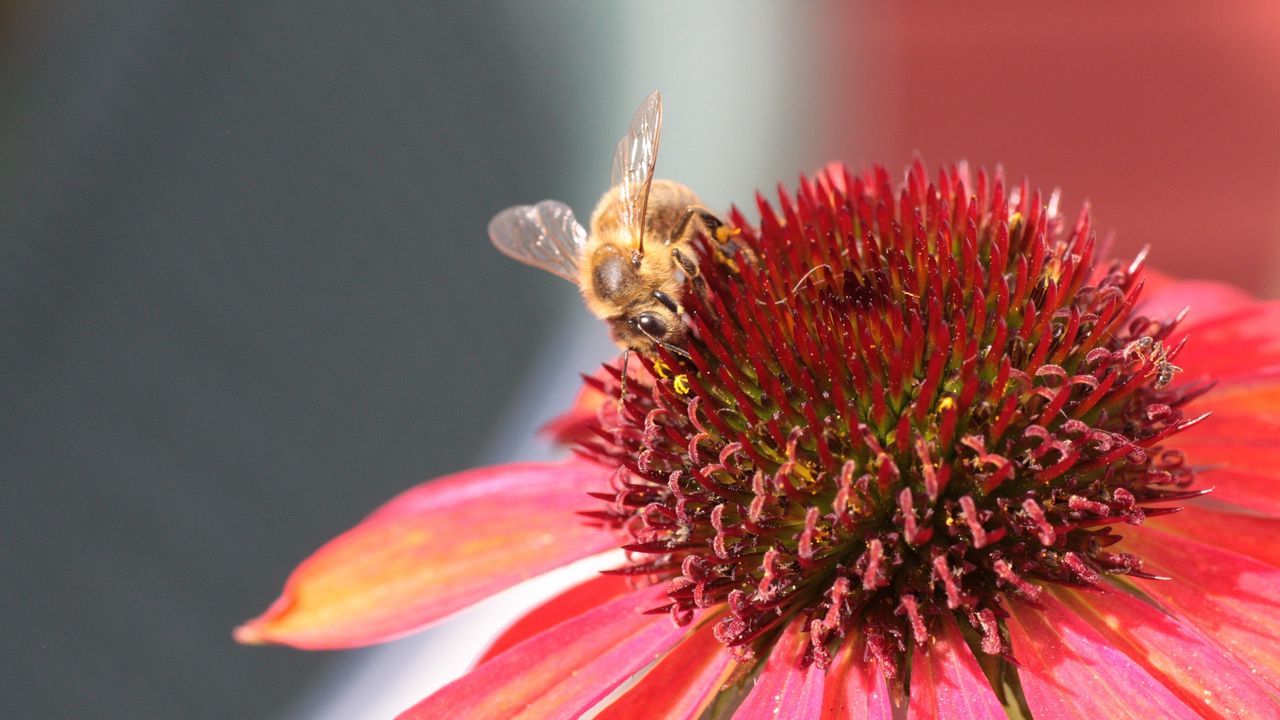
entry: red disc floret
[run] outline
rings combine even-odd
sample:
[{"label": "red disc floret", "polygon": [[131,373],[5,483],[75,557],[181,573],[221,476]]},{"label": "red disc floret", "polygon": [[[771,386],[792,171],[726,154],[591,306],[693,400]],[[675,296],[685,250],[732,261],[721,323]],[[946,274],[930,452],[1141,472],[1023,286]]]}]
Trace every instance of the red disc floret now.
[{"label": "red disc floret", "polygon": [[[834,165],[772,204],[760,197],[757,225],[733,210],[731,240],[702,239],[698,278],[690,278],[684,303],[690,338],[682,353],[658,349],[646,359],[655,381],[630,380],[622,407],[602,414],[596,438],[580,451],[620,468],[592,519],[626,528],[630,561],[616,571],[667,582],[668,611],[680,623],[714,611],[718,639],[746,657],[797,616],[810,629],[810,660],[825,664],[845,637],[856,633],[890,672],[900,667],[911,644],[925,644],[948,612],[972,628],[984,652],[1006,654],[1001,593],[1034,601],[1045,582],[1088,587],[1108,575],[1144,575],[1140,558],[1107,550],[1119,540],[1112,526],[1175,511],[1168,503],[1198,494],[1192,470],[1165,440],[1191,423],[1178,409],[1207,387],[1168,383],[1179,348],[1165,346],[1179,318],[1147,318],[1134,313],[1143,284],[1143,259],[1098,266],[1087,208],[1069,225],[1057,211],[1057,197],[959,166],[930,177],[918,161],[896,189],[882,167],[858,175]],[[599,388],[617,398],[617,374]]]}]

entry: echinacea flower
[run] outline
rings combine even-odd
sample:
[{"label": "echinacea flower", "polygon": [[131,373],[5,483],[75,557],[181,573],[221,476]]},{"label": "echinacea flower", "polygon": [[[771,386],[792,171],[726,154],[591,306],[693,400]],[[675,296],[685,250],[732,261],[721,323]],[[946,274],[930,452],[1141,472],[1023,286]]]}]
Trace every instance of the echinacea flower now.
[{"label": "echinacea flower", "polygon": [[732,212],[735,254],[702,240],[699,277],[686,292],[687,359],[659,348],[620,397],[617,369],[588,379],[589,396],[559,429],[591,427],[569,462],[486,468],[430,482],[400,496],[302,563],[268,612],[238,629],[238,639],[316,649],[380,642],[422,628],[503,588],[571,561],[621,547],[626,563],[545,603],[504,632],[472,671],[405,712],[408,718],[563,718],[594,711],[606,718],[957,718],[1275,717],[1280,707],[1280,308],[1221,284],[1173,281],[1145,269],[1145,259],[1100,264],[1087,209],[1071,224],[1059,214],[1057,198],[958,166],[930,177],[918,161],[898,188],[879,167],[859,176],[832,165],[773,205],[758,197],[759,223]]}]

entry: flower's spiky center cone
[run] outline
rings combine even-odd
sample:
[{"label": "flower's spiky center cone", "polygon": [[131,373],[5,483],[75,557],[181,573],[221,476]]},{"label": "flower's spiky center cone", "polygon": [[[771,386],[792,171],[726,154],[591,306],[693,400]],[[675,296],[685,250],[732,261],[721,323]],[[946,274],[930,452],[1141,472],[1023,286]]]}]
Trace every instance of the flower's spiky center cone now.
[{"label": "flower's spiky center cone", "polygon": [[[1141,289],[1142,259],[1097,270],[1087,211],[1068,229],[1056,212],[1056,199],[979,174],[973,183],[964,167],[941,172],[932,184],[918,162],[895,193],[883,168],[857,177],[840,167],[804,181],[795,197],[780,193],[779,211],[759,197],[760,225],[752,228],[735,209],[730,226],[741,232],[726,247],[708,239],[700,248],[701,275],[687,289],[688,359],[660,349],[646,361],[660,380],[631,383],[623,408],[603,414],[599,438],[581,451],[620,467],[615,488],[594,518],[624,527],[632,538],[627,574],[655,576],[669,582],[670,613],[684,623],[706,608],[724,607],[716,629],[720,639],[746,656],[792,618],[808,623],[814,660],[825,664],[844,636],[856,631],[891,673],[912,643],[926,644],[940,614],[952,613],[973,627],[985,652],[1004,653],[999,592],[1034,599],[1044,581],[1084,587],[1109,574],[1142,574],[1140,559],[1106,550],[1119,539],[1110,526],[1173,510],[1160,504],[1194,495],[1192,471],[1163,440],[1189,424],[1177,408],[1204,388],[1165,387],[1178,349],[1163,345],[1177,320],[1147,319],[1132,313]],[[616,397],[616,383],[600,387]]]}]

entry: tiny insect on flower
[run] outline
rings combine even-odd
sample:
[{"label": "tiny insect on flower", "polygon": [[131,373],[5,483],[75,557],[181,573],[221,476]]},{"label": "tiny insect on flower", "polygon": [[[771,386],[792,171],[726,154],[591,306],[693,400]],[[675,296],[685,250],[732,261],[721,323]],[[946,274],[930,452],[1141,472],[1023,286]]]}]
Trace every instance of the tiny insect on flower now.
[{"label": "tiny insect on flower", "polygon": [[[1144,254],[1128,262],[1100,262],[1087,209],[1070,222],[1059,213],[1057,197],[962,165],[931,174],[917,161],[898,185],[882,167],[858,173],[833,164],[772,203],[758,197],[754,221],[735,208],[722,226],[687,240],[698,272],[682,281],[680,342],[645,346],[627,377],[615,364],[590,378],[573,412],[554,425],[577,449],[571,461],[481,469],[424,484],[397,498],[298,566],[277,603],[237,631],[238,639],[315,648],[358,646],[410,633],[507,586],[577,559],[622,547],[623,564],[548,601],[503,634],[474,670],[406,711],[405,717],[644,717],[707,718],[1272,717],[1280,710],[1280,306],[1217,283],[1175,281],[1147,269]],[[726,237],[743,252],[723,252]]]}]

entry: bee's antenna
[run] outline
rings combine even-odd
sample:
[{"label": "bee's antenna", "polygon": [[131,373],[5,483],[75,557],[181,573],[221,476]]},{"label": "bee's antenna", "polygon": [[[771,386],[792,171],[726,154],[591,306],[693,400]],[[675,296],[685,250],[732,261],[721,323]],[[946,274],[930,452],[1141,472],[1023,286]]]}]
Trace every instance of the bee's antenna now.
[{"label": "bee's antenna", "polygon": [[676,346],[664,341],[656,340],[654,341],[670,352],[686,359],[692,361],[691,355],[686,351]]},{"label": "bee's antenna", "polygon": [[692,361],[692,357],[689,353],[678,347],[662,340],[645,331],[638,323],[633,323],[633,326],[648,338],[653,343],[662,347],[672,353],[680,356],[688,360]]}]

